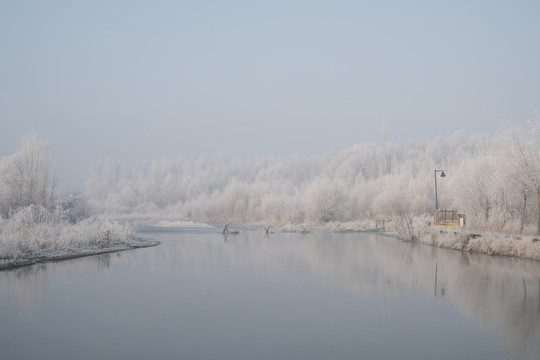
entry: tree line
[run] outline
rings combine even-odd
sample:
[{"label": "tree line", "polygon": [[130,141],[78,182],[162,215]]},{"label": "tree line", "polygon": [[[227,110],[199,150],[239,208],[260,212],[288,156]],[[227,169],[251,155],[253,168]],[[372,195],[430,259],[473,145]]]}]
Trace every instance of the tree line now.
[{"label": "tree line", "polygon": [[161,218],[223,223],[258,223],[267,226],[278,226],[288,224],[318,225],[326,223],[433,216],[435,209],[435,189],[433,175],[434,169],[444,169],[447,176],[438,180],[438,199],[441,208],[457,210],[467,215],[468,226],[488,230],[540,234],[540,118],[525,128],[508,123],[497,135],[456,133],[450,137],[399,144],[387,141],[376,143],[361,143],[339,151],[330,151],[318,156],[307,157],[293,156],[284,157],[261,156],[246,160],[230,155],[220,154],[191,161],[181,158],[156,160],[146,165],[123,164],[111,159],[98,163],[92,170],[86,183],[84,197],[73,195],[56,200],[56,177],[49,162],[46,143],[33,135],[24,138],[17,153],[0,159],[0,214],[7,219],[19,209],[33,204],[49,208],[63,207],[73,222],[92,213],[135,219]]},{"label": "tree line", "polygon": [[498,231],[540,233],[540,121],[536,120],[527,128],[509,124],[497,135],[456,133],[450,137],[399,144],[387,141],[379,143],[361,143],[340,151],[330,151],[319,156],[307,157],[291,156],[287,157],[261,156],[246,160],[224,154],[189,161],[183,158],[157,160],[142,166],[120,163],[111,159],[105,160],[94,167],[86,184],[86,195],[91,206],[98,211],[117,216],[137,218],[158,218],[163,217],[208,222],[262,223],[269,226],[359,221],[368,219],[431,216],[435,213],[435,188],[433,173],[435,169],[444,169],[447,176],[437,181],[440,208],[454,209],[466,214],[469,227]]}]

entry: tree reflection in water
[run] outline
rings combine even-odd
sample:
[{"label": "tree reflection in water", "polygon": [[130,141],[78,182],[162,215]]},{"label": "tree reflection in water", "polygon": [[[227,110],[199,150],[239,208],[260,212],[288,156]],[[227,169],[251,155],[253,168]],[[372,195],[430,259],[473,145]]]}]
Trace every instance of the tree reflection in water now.
[{"label": "tree reflection in water", "polygon": [[45,295],[51,283],[74,281],[79,273],[99,273],[133,269],[143,266],[147,271],[164,276],[194,272],[219,277],[249,276],[260,280],[283,281],[287,279],[313,280],[331,288],[338,288],[362,298],[366,296],[376,296],[382,304],[384,317],[394,300],[406,295],[422,296],[453,305],[465,317],[472,320],[479,329],[493,329],[502,334],[513,357],[526,357],[540,352],[540,262],[461,252],[412,243],[404,243],[395,239],[374,234],[292,233],[271,233],[247,231],[233,236],[224,236],[220,233],[198,234],[163,233],[152,235],[163,244],[153,248],[38,265],[8,271],[0,272],[0,297],[15,300],[20,308],[33,312],[46,300]]}]

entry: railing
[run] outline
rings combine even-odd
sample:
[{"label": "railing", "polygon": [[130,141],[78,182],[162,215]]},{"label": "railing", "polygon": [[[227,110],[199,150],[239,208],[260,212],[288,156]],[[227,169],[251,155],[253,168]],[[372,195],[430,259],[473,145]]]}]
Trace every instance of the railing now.
[{"label": "railing", "polygon": [[438,210],[435,215],[434,224],[440,226],[464,226],[465,218],[463,214],[459,214],[457,210]]}]

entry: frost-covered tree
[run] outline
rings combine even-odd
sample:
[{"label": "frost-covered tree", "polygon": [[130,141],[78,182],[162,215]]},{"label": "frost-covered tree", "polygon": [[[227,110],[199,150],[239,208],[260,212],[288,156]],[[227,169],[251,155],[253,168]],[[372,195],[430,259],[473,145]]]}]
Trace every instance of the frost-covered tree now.
[{"label": "frost-covered tree", "polygon": [[56,187],[56,177],[51,169],[46,142],[32,134],[23,138],[19,149],[15,154],[3,158],[0,162],[0,204],[2,211],[2,216],[9,217],[12,212],[19,208],[31,205],[36,205],[44,207],[50,207],[54,202]]},{"label": "frost-covered tree", "polygon": [[[530,216],[535,211],[530,200],[536,197],[535,179],[539,179],[540,165],[530,165],[527,172],[521,169],[522,163],[502,153],[507,152],[519,160],[519,147],[504,144],[498,135],[468,135],[462,131],[449,137],[401,144],[389,142],[380,144],[361,143],[339,151],[333,151],[317,156],[303,158],[298,156],[282,157],[268,156],[245,160],[222,154],[211,157],[202,157],[193,162],[181,158],[157,160],[149,164],[121,165],[110,160],[96,167],[86,185],[86,194],[93,207],[107,214],[135,217],[173,217],[209,222],[253,222],[274,226],[287,224],[340,222],[378,218],[432,216],[434,197],[433,170],[443,168],[448,175],[439,185],[439,199],[444,207],[464,212],[467,216],[469,225],[494,230],[529,231],[532,223]],[[527,148],[526,157],[531,164],[538,164],[536,155],[540,141],[532,141],[533,129],[518,138]]]},{"label": "frost-covered tree", "polygon": [[460,186],[463,190],[461,194],[462,203],[466,205],[466,209],[471,213],[472,217],[470,217],[478,227],[494,230],[504,230],[510,218],[510,207],[509,200],[504,180],[504,167],[500,167],[500,154],[494,154],[480,157],[468,162],[463,171],[463,180]]},{"label": "frost-covered tree", "polygon": [[348,195],[348,189],[339,180],[326,177],[321,177],[306,185],[301,193],[303,199],[303,203],[306,220],[311,223],[325,223],[333,221],[346,221],[350,220],[351,206],[350,198]]},{"label": "frost-covered tree", "polygon": [[529,131],[525,131],[517,126],[510,126],[505,130],[507,149],[507,154],[520,181],[524,192],[524,202],[526,199],[527,189],[532,193],[536,200],[537,206],[537,226],[536,233],[540,236],[540,119],[538,119],[530,125]]},{"label": "frost-covered tree", "polygon": [[[529,204],[528,200],[534,197],[532,189],[526,176],[521,171],[517,163],[511,158],[506,157],[504,164],[504,181],[508,190],[508,194],[512,198],[511,202],[513,202],[519,213],[519,233],[523,233],[527,210]],[[507,157],[508,153],[506,153]]]}]

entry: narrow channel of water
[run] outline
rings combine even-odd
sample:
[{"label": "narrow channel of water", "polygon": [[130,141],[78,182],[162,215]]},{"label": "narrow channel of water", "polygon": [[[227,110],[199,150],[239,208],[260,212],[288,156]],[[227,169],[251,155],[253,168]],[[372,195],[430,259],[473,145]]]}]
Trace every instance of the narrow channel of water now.
[{"label": "narrow channel of water", "polygon": [[162,241],[161,246],[54,263],[50,263],[0,272],[0,357],[4,359],[94,359],[99,358],[122,359],[176,358],[189,359],[420,359],[537,359],[540,351],[540,262],[458,252],[424,245],[407,243],[375,234],[287,233],[265,234],[261,229],[224,237],[218,230],[141,228],[143,235]]}]

